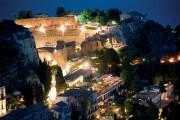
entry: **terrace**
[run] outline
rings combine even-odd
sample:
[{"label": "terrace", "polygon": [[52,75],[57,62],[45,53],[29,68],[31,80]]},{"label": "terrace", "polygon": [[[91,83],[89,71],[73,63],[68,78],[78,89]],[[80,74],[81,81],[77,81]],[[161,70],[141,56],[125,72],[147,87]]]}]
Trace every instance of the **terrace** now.
[{"label": "terrace", "polygon": [[106,101],[110,99],[113,99],[114,98],[114,94],[115,90],[117,92],[119,92],[120,88],[123,84],[123,83],[122,79],[121,81],[119,77],[114,77],[111,75],[107,74],[105,75],[104,75],[97,79],[97,83],[92,84],[91,88],[92,88],[93,91],[96,91],[97,96],[97,100],[98,102],[102,101]]}]

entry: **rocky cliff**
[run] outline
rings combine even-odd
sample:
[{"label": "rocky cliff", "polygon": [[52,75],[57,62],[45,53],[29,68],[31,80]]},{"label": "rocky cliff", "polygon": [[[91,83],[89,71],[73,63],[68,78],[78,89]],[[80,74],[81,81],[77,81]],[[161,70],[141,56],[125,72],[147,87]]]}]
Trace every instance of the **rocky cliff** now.
[{"label": "rocky cliff", "polygon": [[23,83],[30,72],[31,71],[33,71],[37,69],[39,65],[39,57],[37,53],[35,43],[32,35],[30,31],[29,33],[29,30],[21,26],[16,25],[13,21],[4,21],[0,23],[0,71],[0,83],[6,86],[7,89],[18,89],[22,84]]},{"label": "rocky cliff", "polygon": [[168,33],[166,29],[161,25],[153,21],[149,20],[136,20],[133,19],[123,22],[119,29],[121,33],[121,38],[125,41],[127,45],[135,47],[140,53],[143,52],[142,54],[146,54],[150,55],[151,54],[159,56],[166,54],[170,54],[175,52],[176,51],[175,38],[171,35],[173,34]]}]

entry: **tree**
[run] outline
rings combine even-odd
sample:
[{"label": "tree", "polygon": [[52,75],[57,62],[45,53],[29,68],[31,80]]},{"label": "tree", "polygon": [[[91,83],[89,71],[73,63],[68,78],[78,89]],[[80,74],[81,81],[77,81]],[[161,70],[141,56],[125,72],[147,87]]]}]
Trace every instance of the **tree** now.
[{"label": "tree", "polygon": [[24,11],[20,11],[16,17],[16,19],[21,19],[32,18],[33,16],[32,11],[28,10],[27,11],[23,10]]},{"label": "tree", "polygon": [[73,12],[70,10],[68,10],[68,12],[67,10],[65,14],[68,15],[73,15]]},{"label": "tree", "polygon": [[58,7],[56,11],[56,15],[59,17],[61,17],[65,15],[65,13],[66,13],[64,8],[62,7]]},{"label": "tree", "polygon": [[119,53],[120,60],[123,65],[123,63],[126,64],[124,63],[128,64],[134,59],[138,57],[139,55],[139,54],[136,49],[136,48],[128,46],[121,48],[118,50],[118,55]]},{"label": "tree", "polygon": [[154,120],[158,119],[158,108],[153,104],[149,105],[149,107],[147,108],[147,112],[146,110],[148,120]]},{"label": "tree", "polygon": [[120,10],[115,8],[112,8],[108,10],[107,13],[107,17],[109,21],[117,21],[117,23],[120,19],[121,10],[120,12]]},{"label": "tree", "polygon": [[81,110],[82,113],[82,115],[85,119],[86,115],[87,117],[88,111],[89,110],[91,106],[91,102],[92,98],[91,93],[85,90],[81,89],[80,94],[80,95],[77,99],[78,102],[80,106],[82,111]]},{"label": "tree", "polygon": [[119,75],[119,66],[118,68],[119,63],[120,63],[118,54],[117,53],[114,49],[110,48],[106,49],[108,48],[105,48],[103,49],[97,53],[98,59],[99,57],[100,65],[99,64],[98,68],[100,72],[104,72],[106,70],[111,70],[113,74],[120,76]]},{"label": "tree", "polygon": [[130,102],[126,100],[124,103],[124,108],[127,110],[124,112],[130,113],[128,115],[133,112],[133,106]]},{"label": "tree", "polygon": [[94,21],[102,25],[105,25],[107,22],[107,18],[105,13],[103,13],[105,12],[98,9],[94,9],[96,10],[92,12],[92,19],[94,19]]},{"label": "tree", "polygon": [[176,45],[178,48],[179,51],[180,49],[180,25],[177,25],[175,28],[175,34],[174,32],[176,39]]},{"label": "tree", "polygon": [[91,19],[92,21],[92,14],[91,10],[87,9],[86,9],[81,12],[79,17],[78,18],[79,23],[86,23],[90,21]]},{"label": "tree", "polygon": [[59,92],[65,88],[65,81],[63,76],[61,67],[57,66],[59,65],[53,65],[55,66],[51,66],[51,73],[57,75],[55,76],[56,82],[56,86],[57,92]]},{"label": "tree", "polygon": [[71,115],[71,120],[79,120],[79,114],[74,105],[72,105],[72,109],[71,112],[72,110]]},{"label": "tree", "polygon": [[27,105],[31,105],[35,103],[36,102],[42,101],[42,96],[43,90],[42,85],[37,75],[32,71],[30,71],[29,75],[27,77],[23,87],[22,92],[24,96],[26,106]]},{"label": "tree", "polygon": [[43,100],[46,100],[48,96],[48,94],[50,90],[51,81],[52,73],[51,75],[51,70],[50,66],[49,66],[47,61],[45,59],[44,62],[40,62],[38,74],[40,81],[43,85],[44,87]]}]

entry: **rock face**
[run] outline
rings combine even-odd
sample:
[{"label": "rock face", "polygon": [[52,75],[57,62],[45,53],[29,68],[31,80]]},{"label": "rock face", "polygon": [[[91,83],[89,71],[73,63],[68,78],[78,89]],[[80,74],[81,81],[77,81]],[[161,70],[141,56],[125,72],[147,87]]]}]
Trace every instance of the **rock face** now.
[{"label": "rock face", "polygon": [[83,43],[82,41],[81,48],[82,54],[86,56],[86,55],[90,55],[96,51],[98,51],[102,49],[103,48],[103,44],[102,44],[101,40],[95,37],[91,37],[87,38]]},{"label": "rock face", "polygon": [[4,22],[0,23],[0,67],[0,76],[1,80],[0,83],[5,85],[8,88],[17,88],[21,86],[21,82],[22,83],[29,72],[30,70],[34,70],[33,71],[38,68],[39,62],[39,57],[37,53],[35,43],[31,33],[30,34],[29,30],[21,26],[16,25],[13,21],[2,21]]},{"label": "rock face", "polygon": [[[134,46],[139,49],[139,51],[146,51],[148,52],[144,54],[153,54],[159,56],[166,54],[172,53],[176,51],[175,40],[171,34],[167,32],[167,31],[164,27],[157,23],[153,21],[149,20],[133,20],[133,19],[122,23],[122,24],[120,28],[122,40],[123,38],[126,43],[126,45]],[[137,45],[141,45],[141,47],[139,46]]]}]

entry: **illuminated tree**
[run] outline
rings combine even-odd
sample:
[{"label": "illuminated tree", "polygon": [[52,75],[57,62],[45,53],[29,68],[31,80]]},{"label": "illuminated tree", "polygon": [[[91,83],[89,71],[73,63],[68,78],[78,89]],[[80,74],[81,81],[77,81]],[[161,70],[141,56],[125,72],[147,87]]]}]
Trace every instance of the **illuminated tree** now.
[{"label": "illuminated tree", "polygon": [[53,65],[55,66],[51,66],[51,71],[52,75],[53,73],[56,74],[55,78],[56,76],[55,80],[56,78],[56,86],[57,92],[59,92],[64,89],[66,85],[65,86],[65,81],[63,76],[61,67],[57,66],[59,65]]},{"label": "illuminated tree", "polygon": [[89,22],[92,18],[92,12],[88,9],[86,9],[81,12],[79,17],[78,18],[79,23],[85,23]]}]

